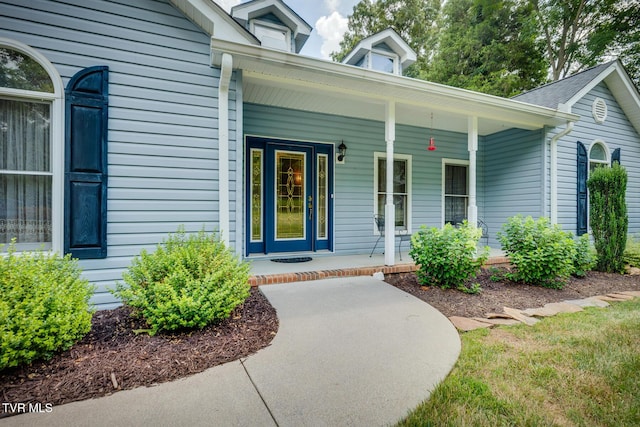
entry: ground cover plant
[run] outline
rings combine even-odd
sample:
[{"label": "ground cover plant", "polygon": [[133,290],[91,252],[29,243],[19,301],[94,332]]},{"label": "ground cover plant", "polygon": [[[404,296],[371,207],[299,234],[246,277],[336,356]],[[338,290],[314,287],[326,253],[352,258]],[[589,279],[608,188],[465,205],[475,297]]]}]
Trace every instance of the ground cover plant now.
[{"label": "ground cover plant", "polygon": [[640,355],[636,344],[640,341],[640,298],[629,301],[616,303],[607,309],[587,308],[584,312],[560,315],[545,319],[532,327],[525,325],[478,330],[462,334],[462,353],[452,372],[432,393],[430,398],[413,411],[399,424],[403,426],[463,426],[564,425],[614,426],[640,426]]},{"label": "ground cover plant", "polygon": [[66,350],[85,335],[90,330],[92,313],[88,302],[93,288],[88,282],[80,277],[81,273],[76,261],[68,255],[64,257],[43,251],[16,253],[15,240],[7,247],[7,253],[0,256],[0,369],[23,365],[39,359],[50,359],[55,353]]},{"label": "ground cover plant", "polygon": [[421,284],[428,286],[437,286],[445,289],[456,288],[468,293],[476,293],[480,291],[479,286],[474,283],[468,284],[479,271],[482,265],[488,257],[488,248],[484,248],[479,254],[477,249],[478,241],[482,234],[482,229],[470,226],[466,220],[458,228],[448,224],[441,228],[422,226],[418,232],[414,233],[411,239],[411,248],[409,253],[418,267],[416,274]]},{"label": "ground cover plant", "polygon": [[208,234],[202,231],[196,234],[187,234],[181,228],[156,247],[155,251],[151,253],[144,250],[135,258],[123,277],[126,284],[118,283],[113,294],[134,310],[132,315],[144,317],[149,326],[148,332],[153,336],[160,331],[174,331],[182,329],[199,328],[228,317],[235,307],[244,302],[249,295],[249,265],[239,260],[215,233]]}]

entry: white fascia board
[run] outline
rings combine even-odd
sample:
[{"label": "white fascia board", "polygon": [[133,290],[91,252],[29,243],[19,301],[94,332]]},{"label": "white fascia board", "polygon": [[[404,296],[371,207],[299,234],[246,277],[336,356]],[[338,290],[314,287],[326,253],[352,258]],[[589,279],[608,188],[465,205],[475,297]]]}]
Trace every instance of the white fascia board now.
[{"label": "white fascia board", "polygon": [[221,39],[225,39],[240,43],[249,43],[255,45],[260,45],[259,40],[237,22],[217,4],[211,0],[170,0],[171,4],[175,7],[199,27],[207,34]]},{"label": "white fascia board", "polygon": [[616,71],[616,63],[613,63],[594,78],[584,87],[564,104],[571,107],[586,95],[595,87],[600,83],[607,77],[612,73]]},{"label": "white fascia board", "polygon": [[[334,89],[342,93],[346,91],[360,97],[383,102],[392,101],[425,106],[433,98],[445,98],[456,103],[455,111],[464,114],[475,115],[479,118],[497,118],[515,124],[520,123],[541,128],[545,125],[555,126],[579,120],[579,116],[549,108],[421,80],[395,75],[310,57],[255,47],[212,38],[212,49],[214,53],[226,52],[234,55],[234,65],[252,74],[263,74],[266,79],[280,80],[328,91]],[[424,101],[416,100],[416,96],[423,97]],[[435,109],[447,110],[436,106]]]},{"label": "white fascia board", "polygon": [[400,58],[403,68],[407,67],[414,63],[417,59],[417,53],[392,29],[388,28],[378,33],[364,39],[359,42],[343,60],[342,63],[349,64],[353,64],[368,52],[372,50],[374,44],[387,43]]}]

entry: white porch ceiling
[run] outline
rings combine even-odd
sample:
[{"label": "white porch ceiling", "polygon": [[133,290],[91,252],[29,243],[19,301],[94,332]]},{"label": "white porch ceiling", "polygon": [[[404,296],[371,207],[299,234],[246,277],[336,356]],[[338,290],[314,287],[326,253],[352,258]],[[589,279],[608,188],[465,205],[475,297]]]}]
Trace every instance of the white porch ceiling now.
[{"label": "white porch ceiling", "polygon": [[385,105],[390,102],[396,102],[396,123],[430,128],[433,112],[433,128],[466,133],[468,128],[468,117],[478,116],[479,134],[486,135],[510,128],[537,129],[547,126],[559,126],[577,120],[578,116],[539,106],[418,80],[278,51],[220,40],[212,39],[212,56],[214,64],[222,52],[232,54],[234,69],[241,69],[243,77],[243,101],[252,103],[380,121],[385,121]]}]

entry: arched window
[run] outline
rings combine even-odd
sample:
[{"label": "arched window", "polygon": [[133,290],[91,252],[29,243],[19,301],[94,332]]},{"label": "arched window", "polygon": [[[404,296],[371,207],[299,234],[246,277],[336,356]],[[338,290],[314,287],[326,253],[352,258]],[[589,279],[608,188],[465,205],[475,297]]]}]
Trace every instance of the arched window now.
[{"label": "arched window", "polygon": [[591,146],[589,150],[589,170],[591,171],[598,167],[603,166],[607,166],[610,164],[609,157],[609,152],[605,144],[601,141],[595,141]]},{"label": "arched window", "polygon": [[46,249],[61,250],[60,232],[62,227],[62,111],[62,83],[55,69],[44,57],[27,46],[11,40],[0,38],[0,244],[8,244],[15,238],[17,250]]}]

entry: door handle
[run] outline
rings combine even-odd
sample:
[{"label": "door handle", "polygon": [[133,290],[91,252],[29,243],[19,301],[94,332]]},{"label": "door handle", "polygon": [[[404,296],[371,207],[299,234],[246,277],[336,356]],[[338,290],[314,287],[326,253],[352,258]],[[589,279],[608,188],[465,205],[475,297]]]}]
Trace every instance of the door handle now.
[{"label": "door handle", "polygon": [[308,204],[309,214],[308,219],[311,220],[312,220],[313,214],[313,201],[312,196],[308,196]]}]

